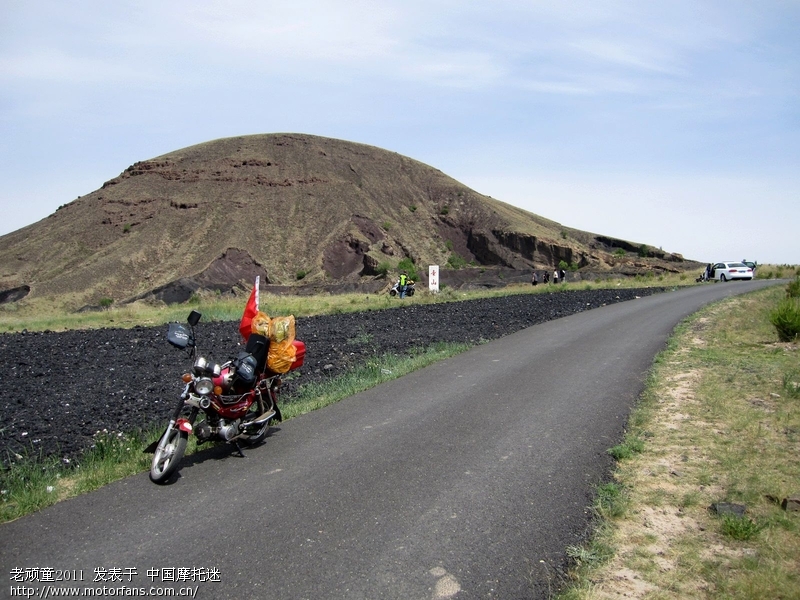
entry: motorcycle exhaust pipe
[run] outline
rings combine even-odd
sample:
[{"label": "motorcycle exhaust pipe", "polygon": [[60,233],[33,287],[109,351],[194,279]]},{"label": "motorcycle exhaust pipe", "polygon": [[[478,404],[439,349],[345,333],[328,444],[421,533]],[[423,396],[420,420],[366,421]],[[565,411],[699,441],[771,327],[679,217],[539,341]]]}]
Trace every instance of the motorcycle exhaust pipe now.
[{"label": "motorcycle exhaust pipe", "polygon": [[272,410],[259,416],[256,420],[248,422],[246,425],[249,428],[256,427],[260,427],[266,423],[270,419],[275,416],[276,412]]}]

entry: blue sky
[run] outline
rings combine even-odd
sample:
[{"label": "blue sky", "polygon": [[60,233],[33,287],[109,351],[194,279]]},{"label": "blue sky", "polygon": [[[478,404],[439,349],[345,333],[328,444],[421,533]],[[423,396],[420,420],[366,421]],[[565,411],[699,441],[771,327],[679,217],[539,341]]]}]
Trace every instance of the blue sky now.
[{"label": "blue sky", "polygon": [[365,143],[403,154],[437,168],[479,192],[573,227],[655,246],[702,261],[741,259],[800,265],[800,0],[726,1],[554,1],[390,0],[382,1],[262,0],[82,1],[0,0],[0,235],[45,218],[60,206],[94,190],[135,162],[217,138],[260,133],[299,132]]}]

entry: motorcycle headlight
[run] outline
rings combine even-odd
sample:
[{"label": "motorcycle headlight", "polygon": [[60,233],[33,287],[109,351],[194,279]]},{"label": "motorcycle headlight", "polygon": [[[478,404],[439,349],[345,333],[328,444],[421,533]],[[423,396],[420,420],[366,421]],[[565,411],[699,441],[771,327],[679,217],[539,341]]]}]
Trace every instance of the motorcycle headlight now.
[{"label": "motorcycle headlight", "polygon": [[196,379],[194,386],[197,393],[201,395],[208,395],[213,391],[214,385],[211,379],[206,377]]}]

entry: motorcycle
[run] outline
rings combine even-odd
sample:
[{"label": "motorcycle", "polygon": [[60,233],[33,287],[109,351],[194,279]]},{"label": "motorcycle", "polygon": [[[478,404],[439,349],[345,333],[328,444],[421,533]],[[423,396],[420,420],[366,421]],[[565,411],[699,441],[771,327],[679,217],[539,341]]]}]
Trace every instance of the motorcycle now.
[{"label": "motorcycle", "polygon": [[[254,333],[250,336],[244,351],[235,359],[220,365],[210,362],[198,354],[194,329],[201,317],[201,313],[192,310],[187,320],[188,328],[184,324],[170,323],[167,337],[168,342],[175,347],[186,351],[194,361],[190,372],[185,373],[182,378],[185,386],[163,435],[146,450],[154,452],[149,478],[156,483],[164,483],[176,472],[186,449],[189,435],[194,433],[198,444],[210,441],[227,442],[233,444],[240,456],[244,457],[241,442],[251,446],[261,443],[267,435],[272,421],[282,421],[277,399],[281,384],[280,375],[269,371],[266,362],[269,338]],[[296,341],[297,358],[289,369],[295,369],[302,365],[305,347],[302,342]]]},{"label": "motorcycle", "polygon": [[[406,291],[405,296],[409,297],[413,296],[415,291],[415,284],[413,280],[408,280],[406,287]],[[390,296],[396,296],[400,294],[399,287],[399,280],[392,287],[389,291]]]}]

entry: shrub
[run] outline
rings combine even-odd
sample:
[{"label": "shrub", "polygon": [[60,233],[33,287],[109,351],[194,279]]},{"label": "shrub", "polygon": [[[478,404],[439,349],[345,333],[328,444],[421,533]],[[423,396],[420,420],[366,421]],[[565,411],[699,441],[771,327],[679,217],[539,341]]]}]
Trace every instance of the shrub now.
[{"label": "shrub", "polygon": [[382,227],[385,231],[389,231],[391,228],[391,223],[387,221],[386,221],[382,223]]},{"label": "shrub", "polygon": [[457,254],[453,253],[448,259],[447,264],[449,268],[456,269],[460,269],[466,266],[467,262],[464,258]]},{"label": "shrub", "polygon": [[452,251],[453,249],[453,244],[452,240],[446,240],[445,245],[445,246],[448,251]]},{"label": "shrub", "polygon": [[440,215],[445,215],[449,214],[449,206],[446,205],[442,207],[439,212]]},{"label": "shrub", "polygon": [[397,267],[399,271],[406,271],[410,279],[417,281],[419,280],[419,276],[416,270],[413,260],[409,258],[404,258],[399,262]]},{"label": "shrub", "polygon": [[108,308],[112,305],[114,301],[113,299],[108,297],[104,297],[99,300],[99,305],[103,308]]},{"label": "shrub", "polygon": [[792,298],[800,298],[800,275],[794,281],[790,282],[787,286],[787,297]]},{"label": "shrub", "polygon": [[562,230],[560,233],[561,237],[566,240],[568,237],[568,235],[566,231]]},{"label": "shrub", "polygon": [[300,269],[302,270],[298,270],[296,274],[296,279],[298,280],[302,280],[307,275],[307,271]]},{"label": "shrub", "polygon": [[388,262],[382,262],[378,264],[376,269],[379,276],[382,277],[386,277],[391,267]]},{"label": "shrub", "polygon": [[642,244],[639,249],[638,251],[638,255],[643,258],[645,258],[649,256],[650,255],[650,251],[647,245]]},{"label": "shrub", "polygon": [[613,254],[616,256],[625,256],[626,252],[623,248],[617,248],[614,252]]},{"label": "shrub", "polygon": [[411,205],[410,204],[409,209],[412,213],[417,211],[417,206],[415,205]]},{"label": "shrub", "polygon": [[796,340],[800,334],[800,299],[791,297],[783,299],[770,314],[770,321],[775,328],[781,341],[788,342]]}]

